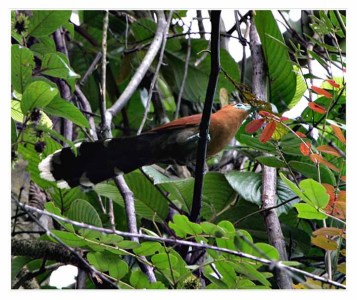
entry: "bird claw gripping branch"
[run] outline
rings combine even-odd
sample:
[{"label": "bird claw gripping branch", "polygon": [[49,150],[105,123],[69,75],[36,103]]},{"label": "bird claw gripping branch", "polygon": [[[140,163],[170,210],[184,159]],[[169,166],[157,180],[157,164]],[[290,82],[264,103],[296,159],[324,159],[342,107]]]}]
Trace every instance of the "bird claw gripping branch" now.
[{"label": "bird claw gripping branch", "polygon": [[[199,137],[199,127],[201,119],[201,113],[178,119],[137,136],[107,139],[93,142],[84,142],[76,144],[76,155],[71,147],[64,148],[53,153],[39,163],[40,177],[49,181],[56,181],[58,188],[71,188],[79,185],[85,188],[90,188],[95,184],[114,177],[121,174],[130,172],[145,165],[160,163],[175,163],[183,165],[195,160],[196,156],[197,141]],[[235,104],[226,106],[212,115],[209,132],[209,140],[207,150],[207,157],[212,156],[221,151],[231,140],[243,122],[252,110],[252,106],[245,104]]]}]

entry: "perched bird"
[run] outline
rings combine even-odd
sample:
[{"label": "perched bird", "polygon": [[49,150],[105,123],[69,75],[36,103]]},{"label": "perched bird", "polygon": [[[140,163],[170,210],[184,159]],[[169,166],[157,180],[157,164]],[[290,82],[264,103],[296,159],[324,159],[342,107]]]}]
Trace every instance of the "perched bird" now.
[{"label": "perched bird", "polygon": [[[196,156],[197,143],[199,138],[199,126],[201,119],[201,114],[196,114],[178,119],[137,136],[106,139],[93,142],[84,142],[76,144],[77,154],[72,151],[71,146],[61,149],[48,156],[39,164],[40,176],[44,179],[51,181],[56,181],[59,188],[70,188],[80,185],[86,188],[92,187],[93,185],[121,174],[130,172],[143,166],[159,163],[175,163],[183,165],[195,160]],[[211,116],[209,132],[209,142],[207,148],[207,156],[211,157],[221,151],[232,139],[242,123],[252,110],[252,106],[245,104],[226,105]]]}]

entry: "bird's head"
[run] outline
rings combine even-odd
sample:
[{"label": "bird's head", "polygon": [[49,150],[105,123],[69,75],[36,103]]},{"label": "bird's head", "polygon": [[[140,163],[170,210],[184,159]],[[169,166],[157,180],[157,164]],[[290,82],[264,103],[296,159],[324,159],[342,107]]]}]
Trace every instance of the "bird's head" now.
[{"label": "bird's head", "polygon": [[249,113],[254,112],[258,109],[257,108],[250,105],[246,103],[238,103],[231,105],[235,108],[249,112]]}]

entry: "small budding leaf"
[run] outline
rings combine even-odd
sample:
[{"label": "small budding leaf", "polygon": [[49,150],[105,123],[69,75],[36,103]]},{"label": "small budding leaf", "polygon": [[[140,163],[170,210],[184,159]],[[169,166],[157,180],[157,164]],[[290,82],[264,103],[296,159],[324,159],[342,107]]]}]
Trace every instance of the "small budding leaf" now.
[{"label": "small budding leaf", "polygon": [[340,89],[340,85],[335,82],[334,80],[330,79],[325,81],[327,82],[333,87],[338,89],[339,87]]}]

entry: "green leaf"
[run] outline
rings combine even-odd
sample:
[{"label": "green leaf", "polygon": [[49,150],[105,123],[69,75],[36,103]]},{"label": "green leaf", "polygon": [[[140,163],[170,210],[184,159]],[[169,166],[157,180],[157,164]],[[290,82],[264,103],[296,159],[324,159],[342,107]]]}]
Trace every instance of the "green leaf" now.
[{"label": "green leaf", "polygon": [[295,66],[293,66],[296,73],[296,90],[294,95],[291,101],[288,106],[289,109],[291,109],[296,105],[297,105],[303,96],[307,88],[306,83],[303,76],[300,73],[297,67]]},{"label": "green leaf", "polygon": [[259,156],[255,158],[258,162],[262,164],[267,166],[276,168],[285,167],[285,163],[279,159],[273,156]]},{"label": "green leaf", "polygon": [[17,44],[11,46],[11,82],[13,89],[19,93],[23,93],[27,84],[32,76],[32,71],[35,66],[34,59],[32,52],[27,48]]},{"label": "green leaf", "polygon": [[303,193],[300,189],[299,187],[298,187],[291,181],[282,173],[280,173],[280,177],[283,181],[290,189],[293,193],[294,193],[301,199],[308,202],[309,200]]},{"label": "green leaf", "polygon": [[[195,102],[199,102],[205,99],[206,88],[208,83],[208,76],[210,72],[210,55],[201,51],[210,49],[207,40],[191,39],[191,52],[183,94],[183,98]],[[165,49],[165,55],[168,62],[168,66],[161,69],[166,81],[172,89],[174,93],[178,94],[184,73],[184,67],[187,54],[187,42],[185,39],[181,39],[181,48],[178,47]],[[227,50],[221,48],[220,53],[220,60],[222,69],[229,74],[231,78],[237,82],[239,82],[240,75],[238,66]],[[229,93],[236,89],[230,81],[226,79],[224,74],[220,72],[218,80],[217,89],[225,88]],[[197,66],[196,62],[201,56],[203,59]],[[219,101],[219,93],[216,93],[215,100]]]},{"label": "green leaf", "polygon": [[125,276],[128,273],[129,269],[128,265],[124,260],[120,260],[116,259],[116,260],[111,262],[109,265],[109,275],[119,280]]},{"label": "green leaf", "polygon": [[67,213],[67,217],[75,221],[82,222],[86,224],[93,225],[93,226],[102,227],[102,223],[100,218],[99,215],[95,209],[88,201],[81,199],[77,199],[72,202],[70,207]]},{"label": "green leaf", "polygon": [[23,123],[24,119],[24,116],[21,110],[21,102],[16,100],[11,100],[11,118],[17,122],[22,123]]},{"label": "green leaf", "polygon": [[71,15],[71,11],[59,10],[36,10],[32,12],[33,16],[28,30],[29,34],[34,37],[40,37],[47,36],[53,32],[62,25],[69,21]]},{"label": "green leaf", "polygon": [[64,54],[60,52],[54,53],[48,53],[44,55],[41,66],[41,74],[52,76],[52,77],[65,79],[71,86],[73,90],[73,80],[81,76],[74,72],[70,66],[67,58]]},{"label": "green leaf", "polygon": [[276,20],[273,15],[272,11],[264,10],[258,10],[254,19],[261,41],[265,58],[267,64],[271,89],[270,101],[277,106],[278,110],[281,111],[292,102],[296,89],[296,75],[293,70],[293,66],[289,57],[288,48],[285,44],[284,40],[280,31]]},{"label": "green leaf", "polygon": [[141,245],[137,242],[136,242],[128,240],[125,240],[121,241],[115,244],[120,248],[123,249],[134,249],[139,247]]},{"label": "green leaf", "polygon": [[132,270],[129,282],[135,289],[141,289],[148,288],[149,284],[150,284],[148,280],[147,275],[143,273],[140,269],[137,269],[133,271]]},{"label": "green leaf", "polygon": [[317,209],[310,205],[306,203],[298,203],[294,205],[298,212],[298,217],[304,219],[323,220],[327,218],[327,216],[317,210]]},{"label": "green leaf", "polygon": [[29,84],[24,91],[21,103],[21,109],[24,114],[26,114],[34,108],[42,108],[49,104],[52,100],[58,93],[58,90],[52,87],[45,82],[41,81],[36,81]]},{"label": "green leaf", "polygon": [[176,263],[177,265],[178,260],[174,255],[165,253],[160,253],[152,256],[151,259],[152,263],[154,264],[156,268],[161,269],[171,269],[175,268]]},{"label": "green leaf", "polygon": [[319,180],[319,177],[322,183],[327,183],[333,185],[337,184],[336,183],[336,179],[333,173],[329,168],[322,164],[320,164],[320,168],[316,168],[316,164],[299,161],[289,161],[289,165],[292,169],[297,171],[308,178],[314,179],[315,180]]},{"label": "green leaf", "polygon": [[129,187],[134,194],[135,198],[136,213],[152,221],[154,215],[163,220],[167,217],[168,213],[168,204],[167,200],[153,184],[138,170],[124,175],[126,181]]},{"label": "green leaf", "polygon": [[[238,194],[246,200],[259,206],[261,206],[261,191],[262,181],[261,174],[250,172],[246,172],[232,171],[225,174],[228,181],[234,190],[238,192]],[[277,204],[280,204],[286,201],[291,200],[287,203],[278,207],[276,212],[280,215],[282,213],[286,213],[297,200],[292,200],[295,196],[284,182],[278,179],[277,184]]]},{"label": "green leaf", "polygon": [[56,53],[56,47],[53,38],[47,37],[42,37],[44,38],[40,38],[38,43],[33,44],[30,48],[31,50],[34,54],[37,57],[41,60],[42,60],[45,54],[52,53]]},{"label": "green leaf", "polygon": [[266,286],[271,286],[271,284],[265,277],[262,273],[262,272],[257,271],[251,264],[243,262],[239,262],[241,263],[231,263],[231,265],[235,270],[237,272],[244,275],[250,279],[259,281],[261,283]]},{"label": "green leaf", "polygon": [[239,142],[253,148],[254,149],[261,151],[270,153],[274,153],[276,152],[276,148],[273,144],[269,142],[265,143],[261,143],[257,137],[253,137],[249,135],[245,134],[237,134],[237,136],[236,136]]},{"label": "green leaf", "polygon": [[162,249],[162,245],[160,243],[156,242],[142,242],[140,246],[141,247],[136,248],[133,250],[135,254],[145,256],[149,256],[154,254]]},{"label": "green leaf", "polygon": [[[46,202],[44,206],[47,211],[51,213],[62,217],[61,211],[59,208],[55,206],[53,202]],[[67,231],[74,233],[75,231],[73,225],[69,223],[57,220],[55,221],[59,222]]]},{"label": "green leaf", "polygon": [[[80,237],[76,234],[71,232],[67,232],[53,229],[53,230],[50,231],[69,247],[82,247],[86,245],[87,245],[87,243],[84,239]],[[57,243],[57,242],[54,238],[50,237],[53,241]]]},{"label": "green leaf", "polygon": [[186,234],[193,235],[197,235],[201,233],[202,233],[202,229],[199,224],[194,223],[192,222],[184,215],[175,214],[173,217],[173,222],[169,221],[169,227],[175,230],[175,232],[177,228],[177,233],[181,233],[184,232],[186,237]]},{"label": "green leaf", "polygon": [[56,97],[43,109],[47,114],[65,118],[82,127],[89,128],[89,124],[88,121],[81,112],[78,108],[71,103],[65,100],[60,97]]},{"label": "green leaf", "polygon": [[314,207],[318,209],[322,209],[325,208],[329,201],[329,196],[324,186],[318,182],[312,179],[306,179],[301,181],[299,185],[302,190],[304,194],[310,201]]},{"label": "green leaf", "polygon": [[[267,258],[271,260],[279,260],[279,253],[277,249],[273,246],[265,243],[255,243],[253,249],[252,255],[263,258]],[[259,251],[256,249],[254,248],[257,248],[261,251]],[[263,256],[261,253],[261,252],[265,254]]]},{"label": "green leaf", "polygon": [[222,277],[221,279],[228,287],[229,288],[235,288],[238,280],[235,270],[229,262],[221,261],[216,261],[215,264],[216,267]]}]

